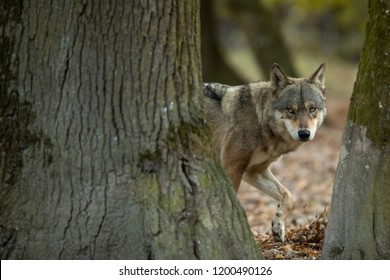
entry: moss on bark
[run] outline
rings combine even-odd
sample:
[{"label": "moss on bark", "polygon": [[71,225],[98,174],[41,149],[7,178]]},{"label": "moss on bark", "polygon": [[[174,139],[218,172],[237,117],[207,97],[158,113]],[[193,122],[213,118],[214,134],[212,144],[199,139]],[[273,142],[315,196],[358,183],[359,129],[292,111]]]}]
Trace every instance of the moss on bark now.
[{"label": "moss on bark", "polygon": [[322,258],[331,259],[390,259],[390,189],[389,185],[390,175],[390,84],[389,80],[390,72],[390,46],[389,42],[390,32],[390,0],[383,1],[369,0],[369,19],[366,29],[366,38],[362,52],[359,68],[350,106],[347,125],[343,137],[339,163],[336,172],[329,223],[326,232]]},{"label": "moss on bark", "polygon": [[16,1],[1,1],[0,6],[0,89],[0,186],[13,185],[19,180],[21,170],[23,166],[23,150],[36,143],[40,137],[39,133],[33,132],[27,127],[34,121],[35,115],[30,102],[20,100],[18,91],[15,85],[16,76],[14,72],[15,56],[15,35],[18,24],[20,24],[23,5],[22,0]]},{"label": "moss on bark", "polygon": [[366,27],[366,40],[362,51],[357,80],[354,87],[348,118],[357,124],[365,126],[367,129],[368,136],[378,148],[379,147],[390,143],[390,85],[389,81],[390,73],[390,45],[389,41],[390,33],[390,15],[389,11],[390,7],[389,1],[369,1],[369,20]]}]

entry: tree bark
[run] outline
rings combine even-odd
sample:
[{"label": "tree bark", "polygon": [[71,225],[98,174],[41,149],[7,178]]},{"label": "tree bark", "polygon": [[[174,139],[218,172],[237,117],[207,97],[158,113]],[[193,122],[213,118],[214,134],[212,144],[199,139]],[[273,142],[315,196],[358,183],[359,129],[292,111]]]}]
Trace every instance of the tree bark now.
[{"label": "tree bark", "polygon": [[369,18],[366,28],[366,40],[362,51],[358,74],[353,93],[348,116],[348,121],[343,137],[338,168],[336,174],[332,198],[331,211],[327,228],[322,258],[327,259],[390,259],[390,114],[390,85],[389,81],[390,71],[390,46],[389,42],[390,32],[390,0],[381,1],[369,0]]},{"label": "tree bark", "polygon": [[201,88],[199,2],[174,0],[158,1],[78,1],[74,0],[38,1],[18,1],[1,2],[1,56],[0,180],[0,255],[2,259],[250,259],[261,257],[242,209],[218,161],[214,159],[208,131],[204,125],[198,99]]}]

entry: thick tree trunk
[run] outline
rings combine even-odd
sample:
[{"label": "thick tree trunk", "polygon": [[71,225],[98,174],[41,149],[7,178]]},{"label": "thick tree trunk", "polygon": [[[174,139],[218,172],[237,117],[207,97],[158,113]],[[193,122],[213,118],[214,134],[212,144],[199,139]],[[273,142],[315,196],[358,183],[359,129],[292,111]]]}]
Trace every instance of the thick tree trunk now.
[{"label": "thick tree trunk", "polygon": [[199,33],[199,1],[168,0],[164,1],[62,1],[21,1],[1,1],[1,58],[0,179],[0,258],[35,259],[206,259],[258,258],[259,254],[244,214],[218,162],[209,158],[212,153],[209,134],[202,121],[197,95],[201,88]]},{"label": "thick tree trunk", "polygon": [[329,223],[326,233],[322,259],[390,259],[390,108],[390,81],[390,46],[389,42],[390,34],[390,0],[383,1],[369,0],[369,19],[366,30],[366,39],[363,50],[348,116],[349,120],[345,131],[340,152],[340,159],[336,174]]}]

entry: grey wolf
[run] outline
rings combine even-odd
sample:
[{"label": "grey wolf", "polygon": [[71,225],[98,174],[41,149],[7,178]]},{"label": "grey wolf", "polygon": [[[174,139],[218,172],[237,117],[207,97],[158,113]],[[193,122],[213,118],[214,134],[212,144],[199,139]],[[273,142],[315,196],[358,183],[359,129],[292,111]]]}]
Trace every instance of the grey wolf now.
[{"label": "grey wolf", "polygon": [[214,140],[219,148],[221,161],[237,192],[242,180],[269,195],[278,201],[278,208],[272,223],[272,232],[275,240],[285,242],[285,220],[292,208],[292,198],[290,192],[274,177],[269,168],[270,164],[285,154],[295,150],[303,143],[313,139],[327,113],[325,93],[325,64],[321,64],[317,70],[308,78],[293,78],[287,76],[279,65],[273,64],[269,82],[256,82],[243,85],[231,86],[215,83],[205,83],[203,89],[203,104],[206,121],[210,126]]}]

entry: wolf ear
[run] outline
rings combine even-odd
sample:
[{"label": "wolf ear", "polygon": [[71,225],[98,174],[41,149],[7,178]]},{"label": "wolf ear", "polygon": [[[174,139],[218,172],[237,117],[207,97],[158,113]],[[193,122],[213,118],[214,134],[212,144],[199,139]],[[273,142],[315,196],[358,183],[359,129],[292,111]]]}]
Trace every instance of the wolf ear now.
[{"label": "wolf ear", "polygon": [[319,84],[323,86],[324,86],[325,82],[325,72],[326,70],[325,63],[322,63],[319,67],[309,79],[309,81],[310,83]]},{"label": "wolf ear", "polygon": [[291,82],[278,64],[274,63],[272,66],[271,71],[271,75],[270,79],[273,86],[274,85],[277,87],[283,88],[287,85],[291,84]]}]

